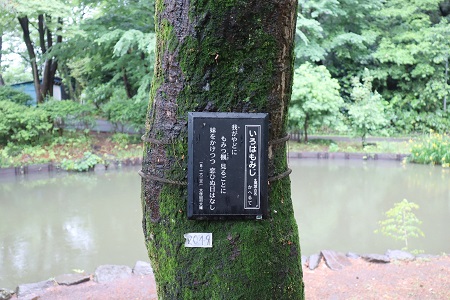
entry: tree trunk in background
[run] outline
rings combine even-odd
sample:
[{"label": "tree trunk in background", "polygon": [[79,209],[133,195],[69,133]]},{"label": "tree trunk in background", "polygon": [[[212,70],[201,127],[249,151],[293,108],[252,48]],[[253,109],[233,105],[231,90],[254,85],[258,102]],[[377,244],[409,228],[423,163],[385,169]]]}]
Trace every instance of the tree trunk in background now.
[{"label": "tree trunk in background", "polygon": [[[269,217],[263,220],[229,221],[196,221],[187,219],[187,189],[185,185],[187,174],[187,111],[245,112],[269,112],[269,142],[286,136],[286,121],[293,77],[293,45],[297,0],[199,1],[156,0],[157,58],[146,127],[144,156],[142,174],[148,174],[142,181],[143,226],[147,247],[154,271],[160,299],[304,299],[298,232],[290,195],[290,181],[287,176],[269,184]],[[284,143],[269,145],[269,178],[287,171],[286,147]],[[213,233],[213,248],[185,248],[183,234],[194,232]]]},{"label": "tree trunk in background", "polygon": [[304,141],[306,143],[308,143],[308,133],[307,133],[309,125],[308,120],[309,119],[308,116],[305,116],[304,127],[304,138],[305,136]]},{"label": "tree trunk in background", "polygon": [[[46,96],[53,96],[53,84],[57,69],[57,61],[50,56],[45,59],[44,66],[42,70],[42,74],[39,73],[37,58],[34,45],[31,39],[29,27],[29,20],[27,16],[23,16],[18,18],[20,24],[22,29],[24,42],[25,42],[32,69],[33,79],[36,95],[37,104],[43,103]],[[37,26],[39,37],[39,45],[42,55],[48,55],[55,43],[53,41],[53,33],[47,26],[45,22],[47,21],[51,21],[51,16],[38,15],[38,26]],[[58,27],[56,31],[62,31],[62,19],[58,17]],[[62,43],[62,35],[56,35],[56,43]]]},{"label": "tree trunk in background", "polygon": [[41,92],[41,87],[39,74],[33,44],[31,40],[29,26],[29,22],[28,17],[19,17],[18,19],[22,29],[23,33],[23,38],[26,45],[30,61],[32,72],[35,91],[36,95],[36,99],[37,103],[42,103],[44,98]]},{"label": "tree trunk in background", "polygon": [[3,32],[0,32],[0,86],[4,86],[5,84],[2,74],[1,66],[2,62],[2,46],[3,36]]}]

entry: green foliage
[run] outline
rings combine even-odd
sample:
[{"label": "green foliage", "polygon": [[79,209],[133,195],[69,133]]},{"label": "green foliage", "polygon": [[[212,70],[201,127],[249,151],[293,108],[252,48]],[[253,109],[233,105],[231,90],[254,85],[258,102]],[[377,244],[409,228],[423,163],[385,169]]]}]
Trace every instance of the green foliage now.
[{"label": "green foliage", "polygon": [[354,66],[346,63],[350,60],[357,64],[362,63],[366,63],[370,58],[368,55],[370,47],[375,41],[376,34],[370,27],[372,20],[372,12],[380,9],[383,1],[377,0],[344,0],[340,1],[332,0],[316,1],[300,0],[296,34],[299,38],[295,49],[297,58],[302,62],[310,60],[323,62],[333,75],[349,73],[338,69],[343,67],[349,70],[355,75],[353,70]]},{"label": "green foliage", "polygon": [[289,113],[289,122],[292,129],[303,127],[305,134],[305,141],[307,141],[307,131],[309,126],[323,126],[321,125],[335,126],[339,123],[340,111],[344,103],[339,94],[339,85],[336,79],[332,79],[327,69],[323,66],[314,66],[309,63],[305,63],[296,69],[294,75],[294,82],[292,96]]},{"label": "green foliage", "polygon": [[444,167],[450,167],[450,136],[442,134],[435,133],[431,131],[428,136],[417,141],[412,143],[410,161],[412,162],[426,164],[441,165]]},{"label": "green foliage", "polygon": [[329,147],[328,151],[331,152],[338,152],[340,150],[338,144],[334,143],[333,143],[329,145]]},{"label": "green foliage", "polygon": [[49,121],[49,116],[46,111],[36,108],[31,108],[8,101],[0,101],[0,144],[5,145],[10,142],[19,144],[28,143],[35,144],[44,136],[48,133],[52,126],[52,125]]},{"label": "green foliage", "polygon": [[440,0],[415,1],[401,0],[384,1],[378,0],[349,0],[337,1],[333,0],[315,1],[300,0],[297,22],[297,41],[295,50],[298,63],[309,61],[319,62],[327,67],[333,78],[339,80],[342,96],[346,101],[350,101],[353,77],[363,75],[362,66],[370,69],[374,78],[373,83],[374,87],[389,104],[392,109],[392,122],[400,132],[426,131],[430,128],[441,132],[450,125],[445,116],[445,107],[450,95],[449,79],[450,15],[449,4]]},{"label": "green foliage", "polygon": [[29,95],[23,92],[17,90],[9,86],[0,86],[0,101],[10,101],[19,104],[24,105],[28,105],[31,103],[32,99]]},{"label": "green foliage", "polygon": [[114,133],[111,138],[111,140],[112,142],[117,143],[120,148],[128,148],[126,147],[130,144],[136,144],[141,142],[140,136],[136,135],[132,135],[124,133]]},{"label": "green foliage", "polygon": [[96,164],[104,162],[103,161],[103,159],[97,155],[90,152],[85,152],[83,158],[77,160],[65,159],[61,162],[61,168],[68,171],[76,171],[83,172],[91,170],[95,167]]},{"label": "green foliage", "polygon": [[361,137],[363,146],[365,146],[367,135],[377,133],[382,134],[386,132],[382,130],[390,123],[385,112],[385,107],[381,95],[372,91],[372,82],[373,78],[367,75],[363,79],[363,83],[361,83],[359,78],[355,77],[353,80],[353,89],[351,95],[351,97],[354,102],[348,106],[348,119],[355,135]]},{"label": "green foliage", "polygon": [[405,199],[403,199],[400,203],[395,203],[393,208],[390,209],[385,213],[386,219],[379,222],[380,229],[375,231],[375,233],[381,232],[383,235],[394,238],[396,240],[402,241],[406,244],[403,250],[408,250],[408,239],[414,237],[424,236],[424,234],[418,226],[423,223],[416,216],[413,211],[419,209],[418,205]]},{"label": "green foliage", "polygon": [[103,113],[106,117],[114,126],[116,131],[124,132],[126,126],[130,126],[137,131],[142,131],[144,127],[146,115],[147,103],[143,101],[136,101],[132,99],[127,99],[125,95],[116,95],[109,102],[102,106]]},{"label": "green foliage", "polygon": [[395,122],[396,128],[398,132],[403,131],[407,133],[413,133],[420,132],[424,133],[430,130],[437,132],[444,133],[449,131],[450,125],[450,113],[442,111],[441,109],[437,109],[437,110],[433,112],[421,111],[410,110],[404,111],[397,111],[393,121]]},{"label": "green foliage", "polygon": [[3,70],[2,75],[6,84],[14,84],[23,82],[32,81],[33,79],[31,72],[25,72],[23,71],[27,69],[27,66],[23,63],[12,60],[15,63],[11,63],[11,61],[7,61],[5,65],[3,58],[2,61],[2,68]]},{"label": "green foliage", "polygon": [[57,51],[64,59],[65,72],[70,79],[65,82],[74,82],[71,88],[75,98],[82,97],[88,101],[93,101],[97,107],[108,101],[117,88],[125,89],[127,98],[134,98],[141,101],[148,101],[148,94],[150,90],[150,84],[153,73],[155,39],[153,18],[154,0],[139,0],[128,2],[103,2],[96,9],[95,17],[84,18],[80,23],[78,33]]},{"label": "green foliage", "polygon": [[52,137],[51,141],[50,146],[56,146],[61,145],[70,148],[76,148],[78,149],[89,148],[92,141],[92,140],[91,136],[83,134],[80,134],[80,132],[72,131],[67,131],[61,136],[56,136]]},{"label": "green foliage", "polygon": [[[436,125],[430,124],[429,119],[436,111],[443,110],[443,103],[449,94],[448,73],[448,64],[450,41],[450,31],[448,9],[446,13],[444,6],[440,7],[441,0],[417,1],[413,3],[405,0],[386,1],[382,10],[376,13],[379,19],[379,28],[383,30],[383,35],[373,55],[382,65],[376,66],[378,81],[382,86],[382,92],[385,98],[389,100],[397,115],[396,126],[403,128],[408,131],[413,130],[422,130],[426,132],[428,128],[437,129]],[[445,120],[441,118],[433,117],[433,123]]]},{"label": "green foliage", "polygon": [[55,153],[52,149],[48,149],[40,145],[16,144],[10,143],[2,149],[0,149],[0,167],[22,166],[27,165],[36,164],[47,163],[55,159]]},{"label": "green foliage", "polygon": [[87,129],[91,128],[95,123],[95,119],[93,113],[93,108],[92,106],[68,100],[51,100],[46,102],[39,107],[47,112],[55,127],[60,130],[61,135],[63,134],[63,130],[69,126],[75,129]]}]

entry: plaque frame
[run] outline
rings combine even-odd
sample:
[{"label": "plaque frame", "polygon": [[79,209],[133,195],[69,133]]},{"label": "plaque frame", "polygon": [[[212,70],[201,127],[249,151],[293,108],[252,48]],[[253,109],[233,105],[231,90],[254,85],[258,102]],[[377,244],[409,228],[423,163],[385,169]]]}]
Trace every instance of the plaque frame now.
[{"label": "plaque frame", "polygon": [[233,113],[211,112],[188,112],[188,196],[187,213],[188,219],[203,220],[252,219],[266,218],[268,214],[268,174],[267,170],[268,160],[268,113]]}]

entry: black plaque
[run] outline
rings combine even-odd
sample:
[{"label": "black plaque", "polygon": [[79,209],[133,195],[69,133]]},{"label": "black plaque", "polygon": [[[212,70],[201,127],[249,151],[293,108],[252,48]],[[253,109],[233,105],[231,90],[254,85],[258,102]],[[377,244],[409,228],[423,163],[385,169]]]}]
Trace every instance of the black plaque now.
[{"label": "black plaque", "polygon": [[188,219],[199,219],[261,218],[267,215],[267,191],[268,183],[267,179],[268,133],[268,115],[264,113],[193,113],[189,113],[188,134],[189,143],[188,152]]}]

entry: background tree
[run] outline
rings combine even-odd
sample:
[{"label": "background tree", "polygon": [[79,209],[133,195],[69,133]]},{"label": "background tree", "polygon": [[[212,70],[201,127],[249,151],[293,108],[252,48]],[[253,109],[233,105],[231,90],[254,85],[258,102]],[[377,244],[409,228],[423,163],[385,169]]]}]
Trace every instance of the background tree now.
[{"label": "background tree", "polygon": [[367,74],[360,82],[360,77],[353,77],[353,89],[351,95],[351,97],[354,102],[349,105],[348,114],[349,121],[355,135],[361,137],[363,147],[366,146],[366,138],[369,134],[384,133],[383,129],[389,124],[389,120],[385,111],[385,107],[381,95],[375,91],[372,91],[372,83],[373,77]]},{"label": "background tree", "polygon": [[18,0],[11,0],[7,5],[7,9],[16,16],[22,32],[23,40],[27,49],[28,57],[32,72],[37,102],[41,104],[46,96],[52,96],[53,90],[53,83],[58,67],[58,62],[52,53],[53,47],[63,41],[64,20],[69,17],[71,5],[70,1],[53,0],[49,1],[34,0],[30,1]]},{"label": "background tree", "polygon": [[5,50],[4,43],[4,37],[6,37],[9,32],[13,30],[14,19],[14,15],[10,13],[11,12],[6,9],[6,3],[0,3],[0,86],[4,86],[5,82],[3,74],[4,74],[5,68],[3,61],[3,54]]},{"label": "background tree", "polygon": [[[296,1],[266,0],[236,1],[180,2],[157,0],[156,5],[157,56],[148,115],[145,149],[142,173],[142,200],[144,216],[143,224],[146,242],[158,287],[158,296],[162,299],[243,299],[303,299],[303,289],[298,232],[290,197],[290,184],[288,178],[273,181],[269,187],[269,201],[270,217],[259,221],[197,221],[187,220],[186,211],[187,188],[177,183],[186,180],[187,138],[187,111],[252,112],[269,112],[270,126],[269,140],[275,140],[286,136],[286,116],[291,93]],[[280,143],[269,146],[269,177],[286,172],[287,165],[285,144]],[[185,248],[183,235],[190,232],[211,232],[213,236],[213,249],[197,248]],[[154,176],[168,180],[175,183],[163,183]]]},{"label": "background tree", "polygon": [[289,118],[292,127],[298,128],[303,126],[305,142],[308,142],[308,129],[310,125],[321,126],[331,125],[335,128],[338,123],[341,115],[340,110],[344,105],[344,102],[339,94],[339,84],[337,80],[332,78],[325,66],[314,66],[309,63],[305,63],[295,70],[292,97],[289,113]]},{"label": "background tree", "polygon": [[373,12],[379,10],[382,6],[382,0],[343,0],[339,1],[331,0],[317,1],[299,0],[299,21],[297,27],[297,33],[300,38],[296,45],[296,56],[299,63],[310,61],[325,65],[334,78],[338,79],[342,88],[341,93],[344,98],[348,98],[352,77],[361,75],[361,65],[369,65],[373,63],[372,50],[378,35],[378,30],[372,24],[375,18]]},{"label": "background tree", "polygon": [[445,1],[438,0],[416,1],[412,6],[410,1],[402,0],[387,1],[381,10],[375,13],[377,17],[377,26],[383,31],[376,50],[373,54],[380,64],[373,74],[377,83],[377,88],[385,99],[389,101],[395,111],[396,117],[394,121],[398,128],[404,128],[408,131],[423,130],[430,128],[439,131],[445,130],[445,119],[449,117],[442,113],[443,109],[443,101],[448,93],[448,80],[445,79],[446,59],[448,55],[450,27],[448,23],[450,9],[442,5]]},{"label": "background tree", "polygon": [[[74,37],[57,50],[58,55],[61,59],[62,75],[66,80],[70,93],[73,98],[93,103],[98,107],[112,99],[120,98],[124,100],[132,99],[138,102],[142,101],[147,102],[153,70],[155,41],[154,28],[154,0],[137,0],[135,1],[107,1],[96,7],[94,16],[81,20]],[[93,6],[97,3],[93,1]]]}]

